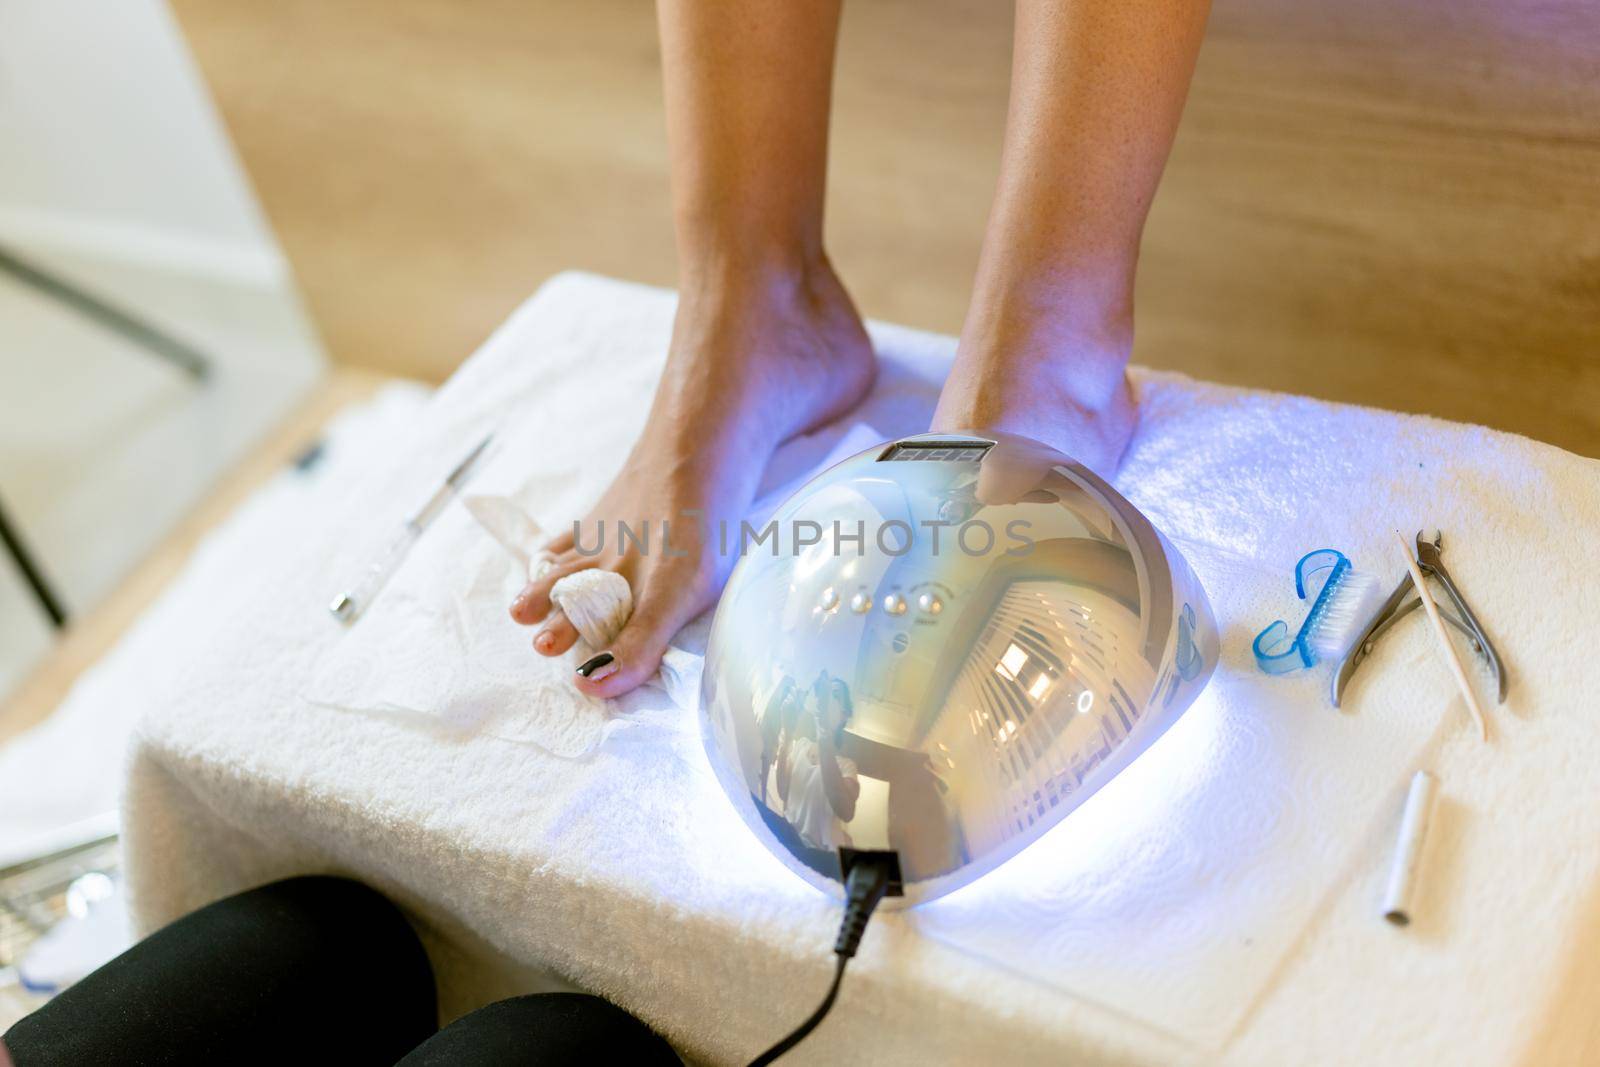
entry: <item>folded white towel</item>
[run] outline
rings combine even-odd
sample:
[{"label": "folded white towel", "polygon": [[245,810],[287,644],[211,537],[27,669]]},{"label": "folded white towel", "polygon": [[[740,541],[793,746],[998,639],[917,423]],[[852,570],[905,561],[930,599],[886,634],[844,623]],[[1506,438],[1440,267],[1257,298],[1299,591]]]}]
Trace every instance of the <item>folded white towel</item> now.
[{"label": "folded white towel", "polygon": [[[1134,768],[1023,855],[956,895],[874,921],[833,1016],[800,1052],[813,1062],[1329,1063],[1534,1063],[1556,1041],[1580,1048],[1587,1020],[1560,1007],[1600,996],[1582,959],[1600,895],[1600,734],[1580,702],[1600,684],[1590,640],[1600,608],[1591,555],[1600,531],[1600,465],[1521,438],[1428,420],[1139,373],[1140,425],[1117,484],[1189,557],[1222,617],[1224,662],[1214,687]],[[572,980],[638,1012],[694,1058],[739,1063],[806,1015],[825,986],[836,909],[751,840],[710,775],[695,719],[654,686],[617,703],[628,728],[606,736],[587,760],[561,760],[478,727],[439,732],[434,698],[481,690],[481,679],[441,676],[416,715],[348,714],[299,699],[313,665],[400,604],[413,578],[450,576],[426,609],[482,594],[517,672],[548,664],[556,678],[538,695],[519,677],[508,706],[550,715],[575,705],[566,665],[536,657],[504,615],[519,569],[459,507],[442,517],[355,631],[331,623],[323,606],[398,519],[489,426],[526,421],[539,437],[507,483],[482,472],[471,491],[508,494],[551,528],[586,509],[626,456],[658,373],[673,310],[669,294],[588,277],[554,280],[442,389],[429,413],[382,457],[276,529],[219,538],[213,557],[241,545],[232,581],[213,580],[165,617],[171,682],[143,725],[129,780],[126,839],[138,917],[146,927],[250,882],[310,868],[354,873],[392,894],[417,917],[435,951],[447,1013],[531,987],[535,970]],[[1321,676],[1256,676],[1247,645],[1257,628],[1294,610],[1289,569],[1305,549],[1334,545],[1392,579],[1390,529],[1444,528],[1447,561],[1507,660],[1513,687],[1490,747],[1473,737],[1420,619],[1400,625],[1365,668],[1342,712],[1328,706]],[[883,371],[858,417],[892,437],[922,431],[953,346],[948,339],[875,325]],[[1441,797],[1414,926],[1398,932],[1376,914],[1409,771],[1424,761],[1441,777]],[[810,470],[837,440],[838,429],[798,443],[767,475],[775,488]],[[595,406],[587,371],[604,361],[609,403]],[[689,627],[676,642],[689,655],[703,648],[703,627]]]},{"label": "folded white towel", "polygon": [[[562,657],[543,657],[530,647],[534,630],[515,625],[506,614],[512,599],[538,564],[547,534],[533,515],[540,422],[528,421],[501,428],[474,487],[502,487],[500,492],[476,488],[430,530],[414,555],[318,665],[304,696],[313,703],[350,710],[427,716],[458,731],[480,732],[530,744],[568,760],[589,757],[610,733],[635,721],[615,714],[616,705],[579,694],[570,681],[574,667],[606,647],[632,611],[629,583],[616,573],[592,569],[565,576],[551,592],[584,638]],[[786,445],[772,466],[787,479],[764,492],[745,517],[758,524],[811,474],[884,440],[871,426],[859,423],[824,435],[829,450],[808,469],[794,471],[795,457],[814,457],[815,440],[803,439]],[[702,657],[675,644],[668,649],[654,683],[675,706],[691,713],[697,709]]]}]

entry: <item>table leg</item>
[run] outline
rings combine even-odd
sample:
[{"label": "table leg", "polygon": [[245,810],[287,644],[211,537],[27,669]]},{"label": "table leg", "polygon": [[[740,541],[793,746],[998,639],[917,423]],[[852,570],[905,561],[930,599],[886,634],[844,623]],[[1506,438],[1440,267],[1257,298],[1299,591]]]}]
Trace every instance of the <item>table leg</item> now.
[{"label": "table leg", "polygon": [[62,629],[66,625],[67,615],[62,603],[51,588],[6,512],[3,501],[0,501],[0,541],[11,556],[36,599],[56,629]]}]

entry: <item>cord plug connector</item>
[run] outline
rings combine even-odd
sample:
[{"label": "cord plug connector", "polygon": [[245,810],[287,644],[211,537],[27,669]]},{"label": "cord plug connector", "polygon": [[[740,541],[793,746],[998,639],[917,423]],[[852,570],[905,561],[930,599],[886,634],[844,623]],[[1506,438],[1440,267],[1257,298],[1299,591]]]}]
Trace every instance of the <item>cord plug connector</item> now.
[{"label": "cord plug connector", "polygon": [[834,949],[837,956],[833,980],[823,1001],[807,1020],[786,1037],[753,1061],[749,1067],[766,1067],[790,1050],[814,1030],[830,1010],[837,996],[847,963],[856,953],[871,915],[884,896],[903,896],[902,877],[897,852],[841,848],[839,852],[840,870],[846,889],[846,908]]},{"label": "cord plug connector", "polygon": [[840,848],[840,863],[846,890],[845,910],[834,948],[835,954],[847,958],[855,956],[871,915],[884,897],[904,895],[897,852],[891,851],[859,850]]}]

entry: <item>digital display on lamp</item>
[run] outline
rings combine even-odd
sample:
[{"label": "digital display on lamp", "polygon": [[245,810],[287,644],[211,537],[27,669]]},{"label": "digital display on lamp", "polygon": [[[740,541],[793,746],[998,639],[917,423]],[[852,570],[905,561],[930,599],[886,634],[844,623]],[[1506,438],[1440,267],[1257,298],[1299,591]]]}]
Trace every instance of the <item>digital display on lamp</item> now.
[{"label": "digital display on lamp", "polygon": [[980,462],[993,446],[991,442],[963,441],[923,441],[899,443],[892,446],[878,459],[883,462],[900,461]]}]

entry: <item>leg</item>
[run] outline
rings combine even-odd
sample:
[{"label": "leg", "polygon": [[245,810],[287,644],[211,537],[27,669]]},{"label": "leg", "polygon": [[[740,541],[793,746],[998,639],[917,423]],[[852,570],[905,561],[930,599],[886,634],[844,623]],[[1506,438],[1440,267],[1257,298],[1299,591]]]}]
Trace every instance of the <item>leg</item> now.
[{"label": "leg", "polygon": [[1018,0],[1011,95],[1000,179],[981,253],[976,284],[954,367],[934,417],[935,429],[1003,429],[1043,440],[1106,474],[1113,473],[1134,426],[1134,410],[1124,371],[1133,340],[1133,281],[1142,228],[1175,132],[1202,36],[1209,0]]},{"label": "leg", "polygon": [[[549,588],[566,573],[589,566],[613,568],[629,578],[635,594],[635,613],[603,661],[576,679],[580,689],[597,696],[617,696],[650,678],[675,630],[713,602],[733,562],[715,553],[716,538],[697,537],[684,511],[699,511],[708,525],[728,520],[735,531],[777,444],[848,412],[871,384],[874,363],[862,323],[822,250],[822,217],[831,75],[839,14],[839,0],[661,0],[659,7],[681,296],[666,367],[644,429],[624,470],[582,524],[584,547],[605,546],[598,556],[577,553],[570,531],[547,546],[554,566],[516,599],[511,615],[524,625],[543,624],[532,640],[540,654],[562,655],[577,637],[570,623],[550,609]],[[617,543],[616,521],[651,524],[651,552]],[[672,521],[675,557],[660,551],[661,521]]]},{"label": "leg", "polygon": [[402,1060],[396,1067],[518,1067],[523,1064],[544,1067],[579,1067],[608,1063],[678,1067],[681,1063],[668,1044],[635,1017],[597,997],[581,994],[537,994],[500,1001],[466,1015],[438,1032]]},{"label": "leg", "polygon": [[418,941],[398,909],[378,893],[356,882],[330,877],[304,877],[264,886],[209,905],[153,934],[13,1026],[3,1039],[20,1067],[140,1062],[179,1065],[316,1062],[388,1065],[435,1031],[437,1021],[432,970]]}]

